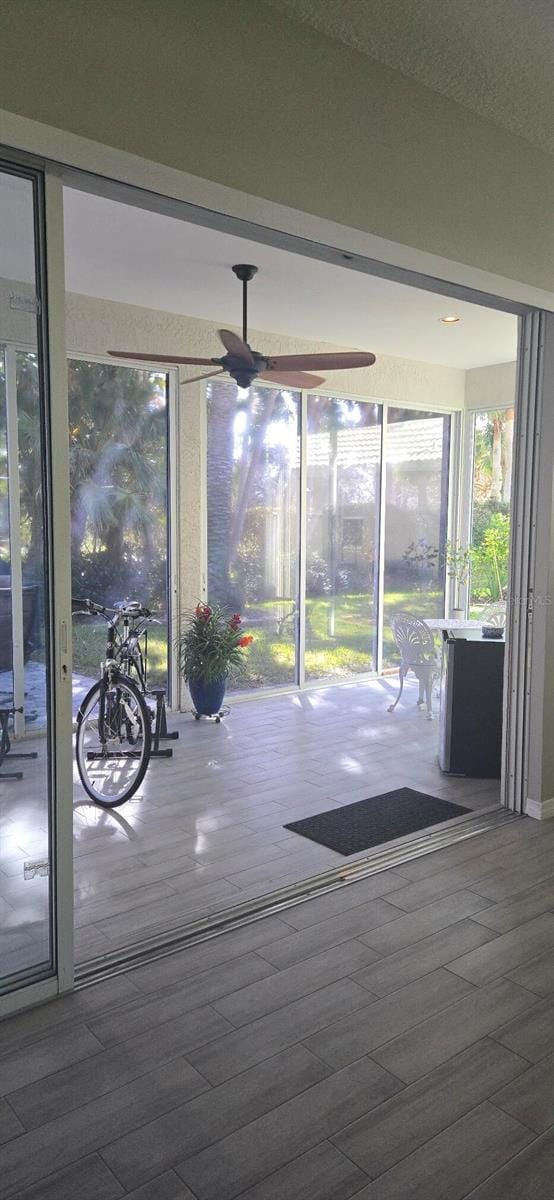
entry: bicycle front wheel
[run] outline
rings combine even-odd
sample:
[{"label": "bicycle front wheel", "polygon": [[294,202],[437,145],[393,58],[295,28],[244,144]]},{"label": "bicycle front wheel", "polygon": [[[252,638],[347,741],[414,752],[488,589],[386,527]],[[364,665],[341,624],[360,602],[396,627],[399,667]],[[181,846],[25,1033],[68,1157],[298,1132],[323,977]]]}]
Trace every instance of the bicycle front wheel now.
[{"label": "bicycle front wheel", "polygon": [[92,687],[83,701],[77,717],[76,750],[77,767],[82,784],[89,797],[98,804],[107,807],[115,807],[122,804],[136,792],[142,782],[148,766],[151,750],[151,726],[150,715],[142,694],[133,682],[121,673],[113,672],[110,679],[104,678]]}]

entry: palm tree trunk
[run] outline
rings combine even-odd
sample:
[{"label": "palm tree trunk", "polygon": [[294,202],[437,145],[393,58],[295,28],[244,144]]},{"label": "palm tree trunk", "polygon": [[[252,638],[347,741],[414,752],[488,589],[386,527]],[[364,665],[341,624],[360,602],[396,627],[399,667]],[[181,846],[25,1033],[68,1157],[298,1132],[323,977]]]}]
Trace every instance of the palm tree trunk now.
[{"label": "palm tree trunk", "polygon": [[502,492],[502,501],[509,504],[511,497],[511,484],[513,445],[514,413],[513,408],[506,411],[505,416],[503,439],[503,450],[502,473],[503,477]]},{"label": "palm tree trunk", "polygon": [[207,529],[209,599],[233,607],[235,603],[230,580],[232,499],[234,463],[233,458],[234,424],[236,410],[234,386],[219,386],[216,399],[210,403],[208,430],[209,477],[208,481],[209,495]]},{"label": "palm tree trunk", "polygon": [[260,423],[253,428],[251,446],[247,469],[239,485],[239,492],[231,528],[230,547],[231,559],[235,553],[241,541],[247,511],[253,485],[255,480],[262,460],[265,437],[272,418],[276,402],[277,394],[273,392],[262,400],[263,408]]},{"label": "palm tree trunk", "polygon": [[502,431],[503,419],[499,414],[495,414],[493,420],[491,465],[492,473],[490,499],[499,502],[502,498]]}]

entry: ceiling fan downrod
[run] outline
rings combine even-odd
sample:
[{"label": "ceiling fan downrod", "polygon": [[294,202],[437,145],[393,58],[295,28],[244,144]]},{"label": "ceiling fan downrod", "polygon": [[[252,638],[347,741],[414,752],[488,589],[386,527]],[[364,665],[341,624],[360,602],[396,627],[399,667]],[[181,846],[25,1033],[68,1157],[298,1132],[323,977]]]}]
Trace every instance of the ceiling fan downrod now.
[{"label": "ceiling fan downrod", "polygon": [[247,332],[247,291],[248,283],[258,271],[257,267],[251,264],[237,264],[232,267],[233,272],[242,283],[242,302],[243,306],[242,339],[248,345]]}]

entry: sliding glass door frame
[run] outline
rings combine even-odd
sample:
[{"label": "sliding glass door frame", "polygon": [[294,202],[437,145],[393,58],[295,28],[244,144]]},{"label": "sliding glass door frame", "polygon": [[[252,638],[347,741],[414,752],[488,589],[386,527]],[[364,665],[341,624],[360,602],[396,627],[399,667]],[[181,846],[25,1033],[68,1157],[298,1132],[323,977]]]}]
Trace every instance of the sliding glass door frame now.
[{"label": "sliding glass door frame", "polygon": [[[51,506],[57,532],[53,546],[53,661],[57,683],[54,738],[56,753],[53,774],[56,785],[56,960],[58,976],[27,987],[6,999],[15,1008],[22,1008],[72,987],[72,778],[71,699],[66,690],[71,661],[69,526],[69,479],[67,459],[67,404],[64,313],[62,180],[70,186],[87,186],[97,194],[281,248],[306,257],[340,265],[370,275],[520,316],[521,334],[518,357],[514,470],[520,537],[512,530],[512,587],[518,601],[509,612],[509,655],[506,678],[510,688],[511,718],[505,725],[505,745],[511,741],[514,761],[508,771],[505,804],[521,812],[530,788],[525,776],[531,759],[538,789],[544,781],[543,724],[549,696],[546,681],[537,677],[545,666],[545,639],[553,624],[545,607],[533,615],[533,592],[548,589],[550,561],[553,427],[549,401],[554,379],[554,316],[538,307],[543,302],[541,294],[464,267],[451,260],[423,256],[397,243],[371,243],[357,232],[328,223],[281,207],[278,214],[258,198],[223,191],[219,186],[187,175],[140,159],[82,139],[69,144],[66,133],[6,113],[4,156],[9,164],[31,164],[46,172],[44,199],[48,237],[49,349],[50,410],[56,466]],[[35,155],[11,147],[15,143]],[[0,1015],[9,1010],[0,1002]]]},{"label": "sliding glass door frame", "polygon": [[[376,666],[374,671],[355,673],[339,679],[331,675],[307,680],[305,668],[306,628],[307,522],[308,415],[308,398],[312,393],[308,390],[300,391],[300,479],[298,632],[297,636],[295,682],[289,685],[273,686],[233,692],[233,703],[253,700],[331,686],[347,686],[377,678],[383,670],[383,643],[385,524],[387,490],[386,471],[382,467],[386,462],[388,415],[389,408],[428,412],[430,417],[450,417],[450,431],[448,476],[449,482],[446,521],[449,538],[454,538],[460,522],[460,504],[461,436],[463,411],[438,408],[422,409],[421,402],[385,400],[377,396],[362,396],[336,390],[318,389],[317,396],[377,405],[381,408],[381,454],[378,511],[377,517],[378,545],[376,592]],[[202,489],[203,505],[203,564],[202,573],[204,582],[207,578],[207,509],[205,481]],[[445,607],[450,600],[448,580],[445,580]],[[271,385],[257,380],[256,388],[271,390]],[[204,426],[207,426],[207,402],[204,406]],[[204,456],[203,477],[207,473]]]},{"label": "sliding glass door frame", "polygon": [[[37,354],[41,369],[41,423],[44,532],[48,561],[45,597],[45,620],[48,659],[47,712],[49,844],[48,872],[50,879],[49,899],[51,942],[51,964],[28,971],[0,996],[0,1017],[46,1000],[72,988],[74,974],[73,941],[72,752],[71,685],[71,626],[69,536],[69,483],[67,429],[67,375],[65,361],[65,295],[62,184],[57,173],[16,154],[0,161],[2,172],[31,180],[34,198],[37,311],[37,342],[34,346],[6,341],[8,364],[13,377],[17,349]],[[17,416],[11,395],[11,457],[17,452]],[[10,379],[10,393],[16,380]]]}]

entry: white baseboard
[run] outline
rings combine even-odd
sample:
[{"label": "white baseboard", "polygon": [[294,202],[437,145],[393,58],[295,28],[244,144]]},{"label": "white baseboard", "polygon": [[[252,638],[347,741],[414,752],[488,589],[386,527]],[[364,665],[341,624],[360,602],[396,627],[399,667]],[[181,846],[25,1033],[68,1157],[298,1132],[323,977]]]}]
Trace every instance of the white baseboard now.
[{"label": "white baseboard", "polygon": [[544,801],[538,801],[527,798],[525,809],[526,815],[532,818],[540,820],[545,820],[550,818],[554,818],[554,796]]}]

